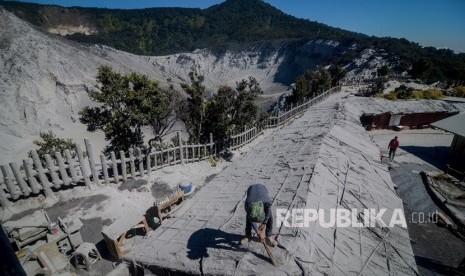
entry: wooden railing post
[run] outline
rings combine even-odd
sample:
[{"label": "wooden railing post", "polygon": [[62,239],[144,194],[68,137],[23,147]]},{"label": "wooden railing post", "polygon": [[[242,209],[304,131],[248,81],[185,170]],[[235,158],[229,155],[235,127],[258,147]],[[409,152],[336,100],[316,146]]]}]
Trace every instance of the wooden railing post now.
[{"label": "wooden railing post", "polygon": [[9,163],[10,167],[11,168],[16,179],[16,181],[20,187],[23,194],[23,195],[28,196],[32,190],[29,188],[22,175],[19,167],[17,163],[12,163]]},{"label": "wooden railing post", "polygon": [[70,152],[67,148],[64,152],[68,165],[69,173],[70,171],[71,179],[73,180],[74,184],[78,183],[80,179],[76,173],[75,168],[75,161]]},{"label": "wooden railing post", "polygon": [[89,164],[93,179],[93,181],[96,185],[100,185],[101,184],[99,179],[94,157],[92,147],[90,143],[89,139],[84,139],[86,150],[88,158]]},{"label": "wooden railing post", "polygon": [[91,182],[89,178],[89,173],[88,173],[84,158],[82,149],[81,149],[80,145],[76,144],[76,149],[79,165],[84,181],[85,184],[87,188],[91,189]]},{"label": "wooden railing post", "polygon": [[68,186],[72,181],[71,180],[68,176],[68,174],[65,167],[65,164],[60,152],[56,152],[55,155],[55,156],[57,160],[60,173],[61,177],[62,182],[63,180],[64,185]]},{"label": "wooden railing post", "polygon": [[106,159],[104,155],[102,153],[100,156],[102,172],[103,172],[104,180],[105,184],[107,184],[107,186],[110,182],[107,167]]},{"label": "wooden railing post", "polygon": [[32,166],[27,160],[23,160],[23,165],[25,169],[27,179],[28,179],[29,186],[30,186],[33,193],[36,194],[40,193],[41,188],[34,176],[34,172],[32,168]]},{"label": "wooden railing post", "polygon": [[127,179],[127,169],[126,164],[125,153],[124,151],[120,151],[121,168],[122,172],[122,177],[123,181],[126,181]]},{"label": "wooden railing post", "polygon": [[143,157],[141,149],[138,146],[136,149],[136,158],[138,161],[139,172],[139,176],[142,177],[144,176],[144,170],[143,161]]},{"label": "wooden railing post", "polygon": [[32,149],[31,153],[34,165],[39,177],[40,183],[42,186],[46,197],[53,196],[53,194],[50,188],[50,184],[45,174],[39,157],[36,151]]},{"label": "wooden railing post", "polygon": [[19,194],[12,180],[13,178],[7,166],[2,164],[1,169],[3,175],[4,181],[10,194],[13,199],[15,199],[19,198]]},{"label": "wooden railing post", "polygon": [[110,152],[110,154],[112,163],[113,177],[115,183],[118,183],[119,179],[118,173],[117,164],[116,156],[114,151]]},{"label": "wooden railing post", "polygon": [[49,154],[45,154],[45,158],[47,166],[55,188],[57,189],[60,188],[61,184],[63,184],[63,181],[60,180],[57,173],[56,172],[56,168],[50,155]]},{"label": "wooden railing post", "polygon": [[180,156],[181,164],[184,164],[183,147],[182,140],[179,132],[177,132],[177,136],[180,152]]},{"label": "wooden railing post", "polygon": [[214,153],[213,148],[214,144],[213,143],[213,135],[211,132],[209,135],[210,140],[209,143],[210,155],[214,155],[217,153]]},{"label": "wooden railing post", "polygon": [[136,176],[135,168],[134,155],[133,156],[134,150],[131,148],[130,147],[129,152],[130,169],[131,175],[133,180],[135,180]]}]

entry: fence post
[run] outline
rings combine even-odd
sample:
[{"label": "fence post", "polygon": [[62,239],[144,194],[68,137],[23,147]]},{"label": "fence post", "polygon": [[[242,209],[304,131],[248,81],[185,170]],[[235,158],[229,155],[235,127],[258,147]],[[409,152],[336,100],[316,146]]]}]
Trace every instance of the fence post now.
[{"label": "fence post", "polygon": [[49,172],[50,175],[55,188],[60,188],[60,187],[63,182],[63,181],[60,180],[55,170],[55,166],[52,159],[49,154],[45,154],[45,158]]},{"label": "fence post", "polygon": [[136,157],[138,161],[138,164],[140,177],[143,177],[144,175],[144,174],[143,157],[141,149],[138,146],[136,149]]},{"label": "fence post", "polygon": [[100,156],[101,164],[101,166],[104,178],[105,184],[109,184],[109,179],[107,167],[106,160],[105,156],[102,153]]},{"label": "fence post", "polygon": [[209,134],[210,142],[209,140],[210,155],[214,155],[213,152],[213,134],[211,133]]},{"label": "fence post", "polygon": [[127,179],[127,171],[125,155],[124,151],[120,151],[121,168],[122,170],[122,177],[123,181],[126,181]]},{"label": "fence post", "polygon": [[145,152],[146,160],[147,174],[150,175],[152,170],[151,161],[151,157],[150,152],[151,154],[151,148],[146,148]]},{"label": "fence post", "polygon": [[85,163],[83,155],[83,152],[80,146],[81,145],[76,144],[76,150],[81,171],[84,181],[85,184],[87,188],[91,189],[91,184]]},{"label": "fence post", "polygon": [[180,136],[179,132],[177,132],[177,137],[179,145],[180,151],[180,156],[181,164],[184,164],[183,148],[182,140]]},{"label": "fence post", "polygon": [[32,166],[27,160],[23,160],[23,164],[25,169],[27,180],[28,178],[29,186],[30,186],[33,193],[36,194],[40,193],[40,187],[36,179],[35,179],[33,171]]},{"label": "fence post", "polygon": [[68,176],[65,166],[64,161],[60,153],[61,152],[57,152],[56,151],[55,156],[57,160],[59,169],[61,176],[62,182],[63,180],[64,185],[68,186],[72,181],[71,180]]},{"label": "fence post", "polygon": [[70,173],[72,179],[75,184],[80,180],[77,174],[76,175],[75,167],[75,163],[73,158],[71,155],[70,151],[67,148],[64,152],[65,156],[67,160],[68,166]]},{"label": "fence post", "polygon": [[116,183],[118,183],[119,178],[118,174],[117,163],[116,156],[114,151],[110,152],[110,153],[112,164],[113,176],[115,184]]},{"label": "fence post", "polygon": [[23,178],[20,170],[17,164],[12,162],[13,163],[9,163],[17,182],[21,189],[22,193],[26,196],[27,196],[30,194],[31,190],[27,185]]},{"label": "fence post", "polygon": [[50,184],[44,172],[41,162],[37,153],[35,150],[32,150],[31,153],[33,160],[34,165],[37,172],[38,172],[39,178],[40,181],[45,193],[46,197],[52,196],[53,194],[50,188]]},{"label": "fence post", "polygon": [[133,156],[134,151],[131,147],[129,150],[130,169],[131,175],[133,180],[135,180],[136,175],[135,170],[134,154]]},{"label": "fence post", "polygon": [[7,197],[3,189],[0,189],[0,205],[4,207],[5,208],[11,206],[12,204],[7,198]]},{"label": "fence post", "polygon": [[89,139],[84,139],[86,150],[88,157],[89,164],[93,179],[94,183],[98,185],[100,185],[101,184],[99,179],[95,163],[95,161],[91,144],[90,143]]},{"label": "fence post", "polygon": [[14,184],[11,180],[12,178],[12,176],[6,165],[2,165],[1,168],[2,173],[3,175],[4,181],[12,198],[15,199],[19,198],[19,193],[18,193]]}]

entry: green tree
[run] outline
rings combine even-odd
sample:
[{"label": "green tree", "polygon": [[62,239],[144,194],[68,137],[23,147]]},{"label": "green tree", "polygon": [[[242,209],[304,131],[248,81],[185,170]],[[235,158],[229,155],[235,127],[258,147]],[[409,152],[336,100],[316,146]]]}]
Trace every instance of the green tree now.
[{"label": "green tree", "polygon": [[[302,102],[306,98],[312,98],[322,93],[327,90],[331,87],[332,80],[330,72],[327,69],[321,68],[317,70],[309,70],[302,75],[298,76],[296,80],[295,84],[292,90],[292,95],[287,98],[287,104],[298,104]],[[340,73],[344,74],[342,70]]]},{"label": "green tree", "polygon": [[346,76],[347,72],[345,69],[338,65],[332,65],[329,69],[329,71],[331,79],[331,84],[332,86],[336,86],[338,82],[344,78]]},{"label": "green tree", "polygon": [[143,142],[143,134],[141,128],[144,126],[151,126],[154,136],[159,139],[168,133],[174,124],[173,101],[174,95],[168,91],[162,90],[156,81],[152,81],[146,76],[135,73],[131,73],[123,75],[114,71],[109,66],[103,66],[98,69],[97,80],[99,89],[90,92],[89,97],[100,105],[96,107],[85,107],[80,113],[80,121],[86,125],[89,131],[101,130],[105,133],[105,137],[109,144],[105,149],[105,152],[125,150],[129,148],[142,146]]},{"label": "green tree", "polygon": [[203,84],[204,76],[194,71],[189,73],[190,84],[182,83],[181,86],[182,88],[189,96],[183,104],[183,110],[181,114],[181,119],[184,123],[186,127],[188,133],[190,137],[191,142],[195,143],[199,143],[202,136],[205,119],[206,100],[205,87]]},{"label": "green tree", "polygon": [[208,139],[209,133],[213,134],[215,138],[219,139],[226,138],[230,132],[236,130],[241,131],[245,128],[251,127],[256,122],[259,111],[258,107],[255,103],[257,96],[263,93],[256,79],[250,76],[248,80],[243,80],[236,84],[236,89],[226,86],[220,87],[216,94],[207,103],[205,122],[205,128],[203,134],[204,139]]},{"label": "green tree", "polygon": [[379,77],[384,77],[388,75],[389,71],[389,67],[386,65],[385,65],[381,66],[381,67],[377,69],[377,73]]},{"label": "green tree", "polygon": [[40,138],[43,140],[34,140],[33,143],[39,147],[37,151],[42,161],[45,161],[45,154],[50,154],[48,155],[54,156],[57,151],[61,153],[67,149],[70,150],[72,156],[77,155],[75,150],[76,144],[70,139],[65,139],[59,138],[51,131],[47,132],[40,132]]}]

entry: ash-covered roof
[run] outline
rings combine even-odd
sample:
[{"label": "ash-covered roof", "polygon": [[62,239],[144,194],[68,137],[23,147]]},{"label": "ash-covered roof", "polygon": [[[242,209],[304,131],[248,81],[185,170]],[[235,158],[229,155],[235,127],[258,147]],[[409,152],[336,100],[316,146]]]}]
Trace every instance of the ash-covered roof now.
[{"label": "ash-covered roof", "polygon": [[175,215],[137,244],[124,260],[142,265],[153,272],[164,270],[200,275],[302,275],[416,275],[417,270],[407,229],[396,226],[392,228],[378,226],[369,228],[337,227],[324,228],[318,223],[311,223],[309,227],[299,228],[281,227],[273,231],[278,234],[279,246],[272,249],[280,265],[276,268],[270,264],[262,245],[253,241],[246,250],[238,245],[245,228],[244,200],[248,186],[254,183],[265,183],[273,200],[273,208],[321,208],[327,210],[333,208],[358,209],[373,208],[377,210],[386,208],[390,214],[395,207],[403,210],[402,200],[396,195],[387,167],[380,163],[380,152],[359,123],[359,109],[337,95],[309,109],[300,119],[268,135],[251,150],[220,173],[182,206]]},{"label": "ash-covered roof", "polygon": [[455,115],[431,124],[433,127],[441,129],[446,131],[460,136],[465,137],[465,114],[461,113],[456,115]]},{"label": "ash-covered roof", "polygon": [[421,113],[442,112],[455,113],[460,111],[452,104],[441,100],[395,100],[393,101],[381,98],[355,97],[350,97],[346,100],[349,102],[360,111],[363,111],[363,114],[380,114],[389,112],[393,114],[404,114]]}]

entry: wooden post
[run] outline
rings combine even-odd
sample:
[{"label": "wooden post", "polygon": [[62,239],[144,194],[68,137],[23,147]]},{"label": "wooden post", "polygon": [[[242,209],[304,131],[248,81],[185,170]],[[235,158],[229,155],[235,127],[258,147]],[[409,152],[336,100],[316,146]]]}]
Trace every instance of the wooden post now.
[{"label": "wooden post", "polygon": [[10,206],[13,204],[9,201],[8,201],[7,197],[3,189],[0,189],[0,205],[5,208]]},{"label": "wooden post", "polygon": [[80,179],[76,173],[75,168],[75,163],[73,158],[71,155],[70,151],[67,148],[64,152],[66,159],[67,159],[68,167],[72,179],[75,184],[79,182]]},{"label": "wooden post", "polygon": [[8,168],[6,165],[2,165],[1,167],[2,175],[3,173],[4,183],[5,183],[12,198],[15,199],[19,198],[19,194],[14,184],[11,180],[13,177]]},{"label": "wooden post", "polygon": [[179,143],[180,155],[181,164],[184,164],[183,147],[182,140],[180,135],[178,131],[177,133],[178,143]]},{"label": "wooden post", "polygon": [[64,161],[60,153],[58,152],[55,153],[56,160],[57,158],[60,173],[62,181],[63,181],[64,185],[68,185],[72,182],[70,178],[69,179],[68,174],[66,170]]},{"label": "wooden post", "polygon": [[37,153],[35,150],[32,150],[31,153],[32,156],[35,169],[37,171],[39,178],[40,181],[46,196],[47,197],[52,196],[53,194],[50,188],[51,185],[50,184],[44,172],[41,162]]},{"label": "wooden post", "polygon": [[147,174],[151,175],[150,174],[152,170],[151,161],[151,155],[150,148],[148,149],[146,149],[146,160]]},{"label": "wooden post", "polygon": [[116,156],[114,151],[113,150],[110,154],[112,163],[113,176],[115,184],[116,183],[118,183],[119,179],[118,173],[117,164]]},{"label": "wooden post", "polygon": [[57,173],[56,172],[56,168],[54,164],[52,159],[49,154],[45,154],[45,158],[49,172],[49,174],[50,174],[55,188],[59,189],[62,183],[63,185],[63,181],[60,180]]},{"label": "wooden post", "polygon": [[76,150],[80,168],[86,187],[90,189],[91,187],[91,182],[89,178],[89,174],[87,170],[87,169],[83,155],[83,152],[80,146],[81,145],[76,144]]},{"label": "wooden post", "polygon": [[108,184],[110,183],[108,173],[107,167],[106,160],[105,156],[102,153],[100,156],[102,172],[103,172],[104,180],[105,184],[109,185]]},{"label": "wooden post", "polygon": [[88,158],[89,164],[93,179],[93,182],[98,185],[100,185],[101,184],[99,178],[97,170],[93,153],[92,147],[90,143],[89,139],[84,139],[86,150]]},{"label": "wooden post", "polygon": [[206,157],[207,155],[207,147],[205,143],[203,146],[203,157]]},{"label": "wooden post", "polygon": [[127,179],[127,171],[125,155],[124,151],[120,151],[121,168],[122,172],[122,177],[123,181],[126,181]]},{"label": "wooden post", "polygon": [[30,186],[33,193],[36,194],[40,193],[40,186],[34,176],[35,176],[32,166],[27,160],[23,160],[23,165],[25,169],[27,179],[28,179],[29,186]]},{"label": "wooden post", "polygon": [[137,158],[138,162],[139,170],[140,177],[143,177],[144,175],[144,174],[143,157],[141,149],[137,147],[136,150]]},{"label": "wooden post", "polygon": [[6,194],[5,194],[4,190],[0,188],[0,205],[5,208],[11,206],[12,204],[8,199]]},{"label": "wooden post", "polygon": [[18,165],[17,164],[12,162],[13,163],[9,163],[11,170],[12,170],[17,182],[21,189],[22,193],[26,196],[27,196],[30,194],[31,190],[31,188],[29,188],[26,182],[25,182]]},{"label": "wooden post", "polygon": [[210,142],[209,140],[210,155],[214,155],[213,146],[213,134],[211,133],[209,134]]},{"label": "wooden post", "polygon": [[134,151],[131,147],[129,150],[129,153],[130,169],[132,179],[136,180],[135,179],[136,176],[135,169],[134,154],[133,156]]}]

